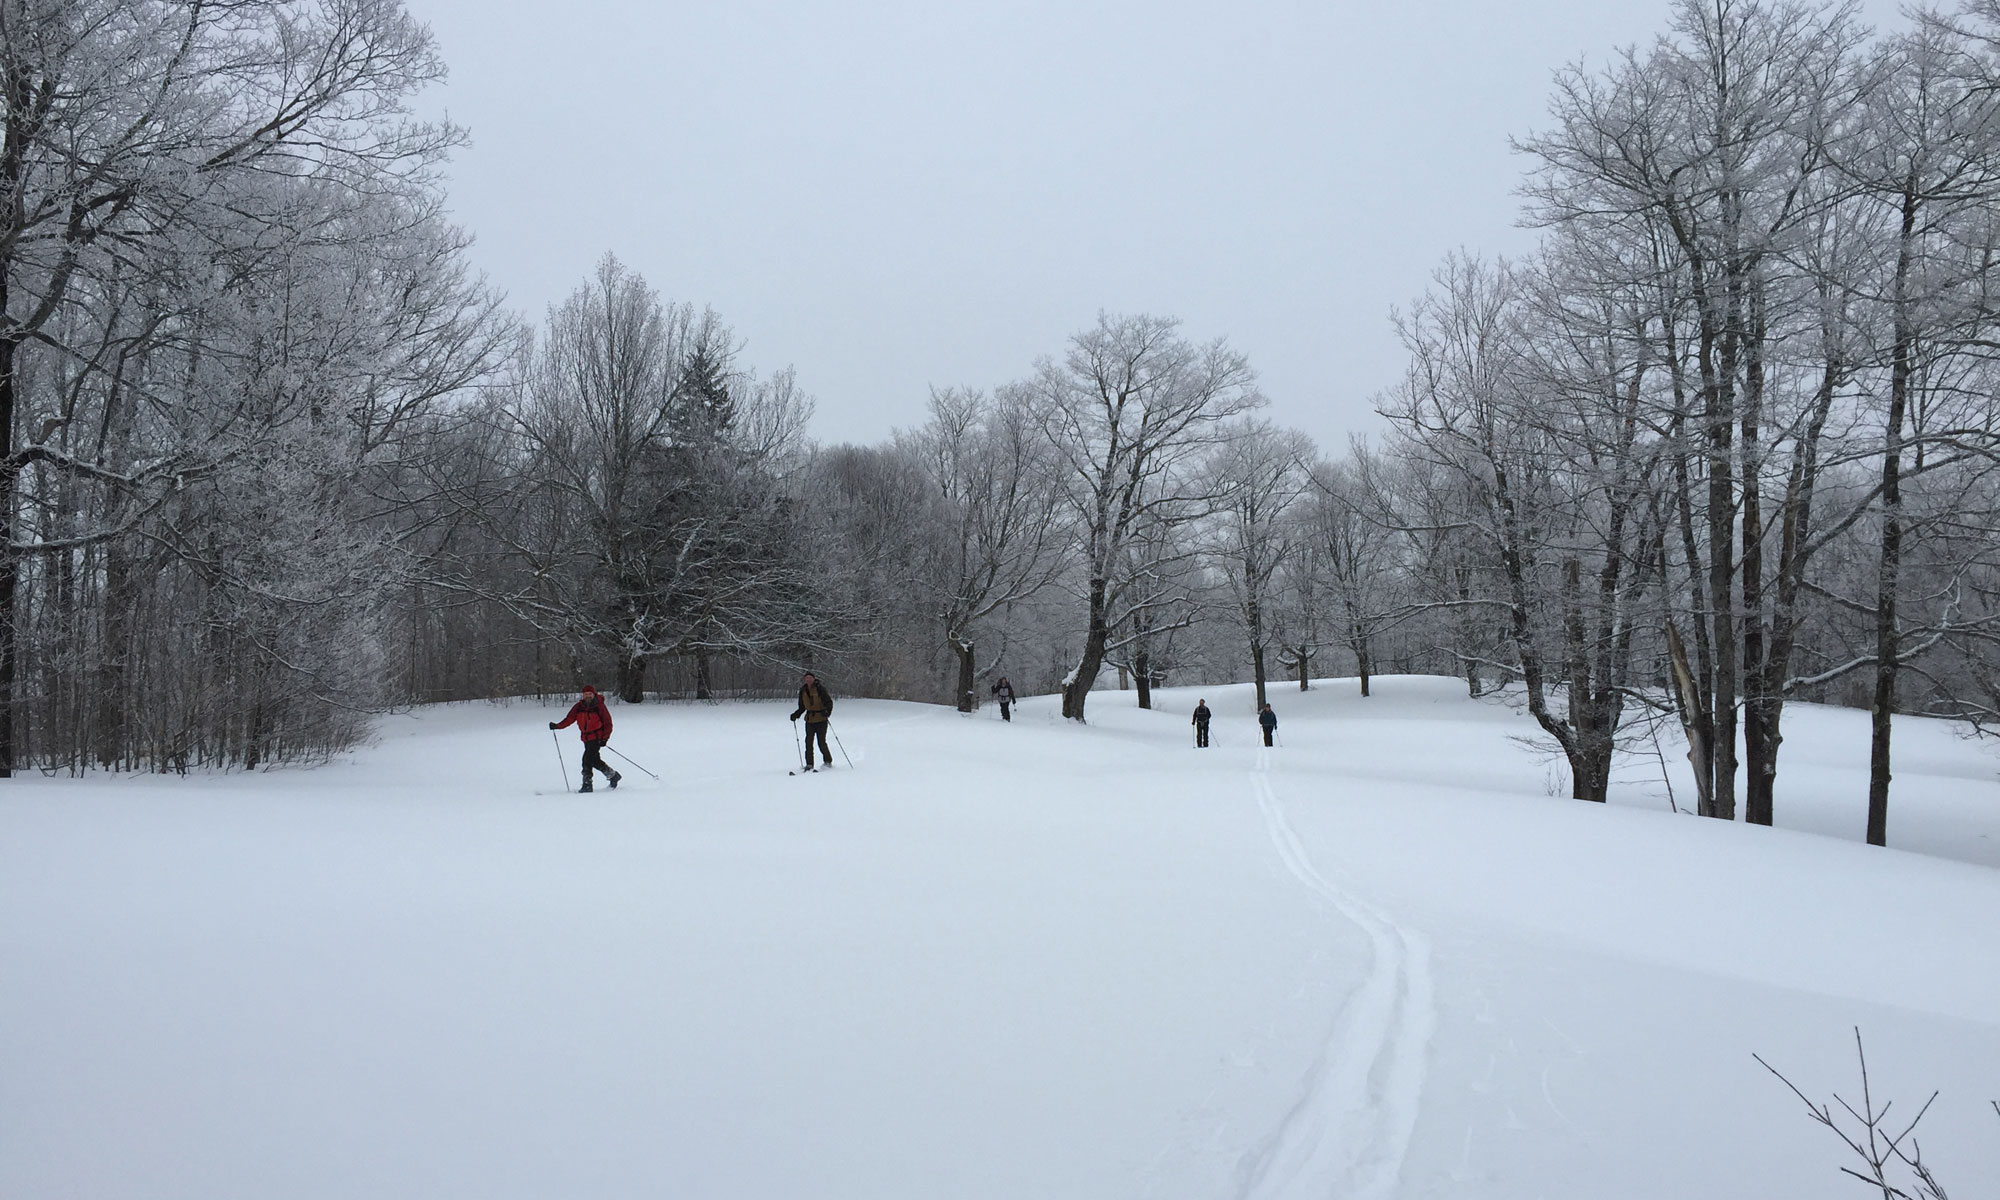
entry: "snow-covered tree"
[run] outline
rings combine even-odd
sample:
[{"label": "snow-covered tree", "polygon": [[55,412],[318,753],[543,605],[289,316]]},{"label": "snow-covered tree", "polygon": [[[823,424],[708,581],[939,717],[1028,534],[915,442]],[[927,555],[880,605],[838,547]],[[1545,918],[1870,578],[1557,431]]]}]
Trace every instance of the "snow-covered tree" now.
[{"label": "snow-covered tree", "polygon": [[932,390],[929,421],[898,442],[918,462],[944,504],[949,530],[935,543],[921,580],[944,640],[955,661],[954,701],[960,712],[976,708],[977,648],[981,624],[1048,587],[1066,566],[1062,526],[1057,519],[1063,490],[1020,388],[1010,388],[991,398],[973,390],[953,389]]},{"label": "snow-covered tree", "polygon": [[1265,403],[1247,359],[1221,340],[1198,346],[1180,335],[1177,321],[1158,317],[1102,315],[1095,326],[1074,336],[1062,360],[1042,359],[1028,385],[1038,423],[1055,451],[1079,545],[1085,625],[1080,656],[1063,683],[1063,716],[1082,720],[1086,699],[1114,639],[1136,614],[1159,607],[1173,590],[1169,568],[1192,550],[1164,532],[1205,517],[1216,503],[1212,485],[1199,467],[1211,449],[1228,437],[1231,420]]},{"label": "snow-covered tree", "polygon": [[[434,402],[486,368],[492,304],[458,259],[464,241],[438,218],[434,172],[456,131],[408,118],[409,97],[442,72],[426,31],[391,0],[231,3],[8,0],[0,19],[0,554],[0,774],[17,765],[24,733],[45,756],[115,762],[258,761],[267,739],[218,732],[256,687],[305,698],[282,718],[296,734],[306,713],[369,702],[373,689],[333,685],[338,621],[319,639],[294,637],[326,613],[344,552],[314,562],[260,558],[300,516],[290,505],[330,504],[304,523],[359,547],[348,526],[370,515],[351,487]],[[183,613],[202,609],[187,591],[284,612],[285,643],[261,639],[260,659],[190,655],[205,668],[151,691],[191,632],[156,606],[171,594]],[[221,511],[222,490],[255,463],[271,478],[314,481],[285,495],[289,508],[233,538],[273,571],[217,562],[207,523]]]},{"label": "snow-covered tree", "polygon": [[1220,510],[1215,521],[1213,563],[1227,581],[1232,601],[1232,615],[1241,623],[1251,665],[1258,709],[1267,702],[1268,654],[1272,647],[1275,590],[1279,574],[1301,549],[1295,509],[1311,488],[1312,443],[1305,435],[1254,418],[1245,422],[1219,447],[1208,466]]},{"label": "snow-covered tree", "polygon": [[479,514],[518,563],[498,599],[538,627],[613,657],[618,695],[634,704],[644,698],[647,666],[661,656],[770,653],[805,635],[795,593],[807,584],[796,553],[800,514],[776,478],[796,435],[804,402],[786,373],[763,385],[732,370],[733,337],[713,311],[663,302],[641,277],[606,255],[591,281],[554,309],[512,401],[496,413],[514,435],[510,471],[518,482],[506,504]]}]

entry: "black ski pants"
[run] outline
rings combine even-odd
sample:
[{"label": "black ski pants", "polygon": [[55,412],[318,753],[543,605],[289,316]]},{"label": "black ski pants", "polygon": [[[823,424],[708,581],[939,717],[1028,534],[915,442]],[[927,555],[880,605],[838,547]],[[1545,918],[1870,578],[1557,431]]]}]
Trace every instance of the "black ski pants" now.
[{"label": "black ski pants", "polygon": [[1204,721],[1195,723],[1195,735],[1197,748],[1205,748],[1209,746],[1209,722]]},{"label": "black ski pants", "polygon": [[1003,721],[1011,721],[1010,709],[1011,705],[1011,701],[1002,698],[999,703]]},{"label": "black ski pants", "polygon": [[583,745],[583,751],[581,771],[581,788],[587,790],[593,787],[593,769],[603,773],[608,780],[614,772],[602,761],[601,752],[604,742],[586,741]]},{"label": "black ski pants", "polygon": [[827,737],[829,722],[809,722],[805,722],[805,738],[804,745],[805,765],[809,768],[814,765],[814,743],[817,738],[820,755],[828,765],[832,765],[832,751],[828,748]]}]

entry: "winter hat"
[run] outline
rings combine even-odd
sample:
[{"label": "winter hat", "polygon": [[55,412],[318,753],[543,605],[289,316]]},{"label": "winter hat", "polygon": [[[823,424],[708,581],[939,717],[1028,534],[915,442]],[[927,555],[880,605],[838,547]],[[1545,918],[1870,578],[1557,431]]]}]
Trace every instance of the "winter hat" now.
[{"label": "winter hat", "polygon": [[581,694],[586,695],[593,695],[597,694],[595,690],[591,685],[586,684],[581,687]]}]

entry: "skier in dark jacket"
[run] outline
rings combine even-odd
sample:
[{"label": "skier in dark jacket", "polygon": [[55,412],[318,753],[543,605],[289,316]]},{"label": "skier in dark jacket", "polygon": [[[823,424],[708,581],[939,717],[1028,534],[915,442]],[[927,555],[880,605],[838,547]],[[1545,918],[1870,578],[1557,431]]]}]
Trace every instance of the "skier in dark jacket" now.
[{"label": "skier in dark jacket", "polygon": [[820,754],[829,770],[833,767],[831,750],[827,746],[827,733],[833,701],[829,692],[813,673],[807,671],[804,675],[798,695],[798,706],[789,718],[794,721],[805,718],[805,769],[814,770],[814,742],[816,737]]},{"label": "skier in dark jacket", "polygon": [[1278,722],[1276,715],[1267,702],[1261,708],[1258,719],[1263,731],[1263,744],[1267,747],[1273,746],[1273,738]]},{"label": "skier in dark jacket", "polygon": [[1209,744],[1209,731],[1212,714],[1205,702],[1205,698],[1198,702],[1193,712],[1192,722],[1195,729],[1195,748],[1206,748]]},{"label": "skier in dark jacket", "polygon": [[997,698],[1000,708],[1003,721],[1011,721],[1010,708],[1016,701],[1015,691],[1007,677],[1003,676],[990,688],[991,693]]},{"label": "skier in dark jacket", "polygon": [[610,788],[615,790],[621,779],[620,773],[604,764],[601,758],[601,750],[611,736],[613,724],[607,707],[593,687],[585,684],[578,699],[561,722],[549,722],[549,729],[556,730],[576,723],[583,746],[580,792],[593,792],[593,770],[600,771],[606,776]]}]

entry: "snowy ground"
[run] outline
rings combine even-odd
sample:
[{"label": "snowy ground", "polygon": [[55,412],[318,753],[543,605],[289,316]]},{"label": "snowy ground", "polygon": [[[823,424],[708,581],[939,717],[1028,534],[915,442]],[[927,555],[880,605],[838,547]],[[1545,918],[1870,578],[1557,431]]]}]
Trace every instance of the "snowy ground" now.
[{"label": "snowy ground", "polygon": [[1060,722],[1049,698],[1028,700],[1012,725],[921,706],[842,700],[835,725],[859,769],[788,778],[792,733],[779,704],[619,707],[616,746],[666,776],[587,796],[565,794],[544,722],[559,706],[463,705],[384,720],[378,744],[328,768],[210,778],[26,779],[0,784],[0,1195],[11,1200],[615,1197],[1637,1197],[1842,1195],[1835,1144],[1750,1057],[1758,1051],[1816,1097],[1852,1084],[1852,1027],[1866,1035],[1877,1097],[1944,1093],[1924,1123],[1926,1155],[1958,1195],[2000,1191],[2000,881],[2000,753],[1922,721],[1900,725],[1891,851],[1861,846],[1867,727],[1860,713],[1788,708],[1776,831],[1671,815],[1651,750],[1621,768],[1617,805],[1557,799],[1525,718],[1439,679],[1388,678],[1363,702],[1348,681],[1272,693],[1284,745],[1264,751],[1242,686],[1203,691],[1218,716],[1213,749],[1192,750],[1186,690],[1141,713],[1126,693],[1095,694],[1088,728]]}]

